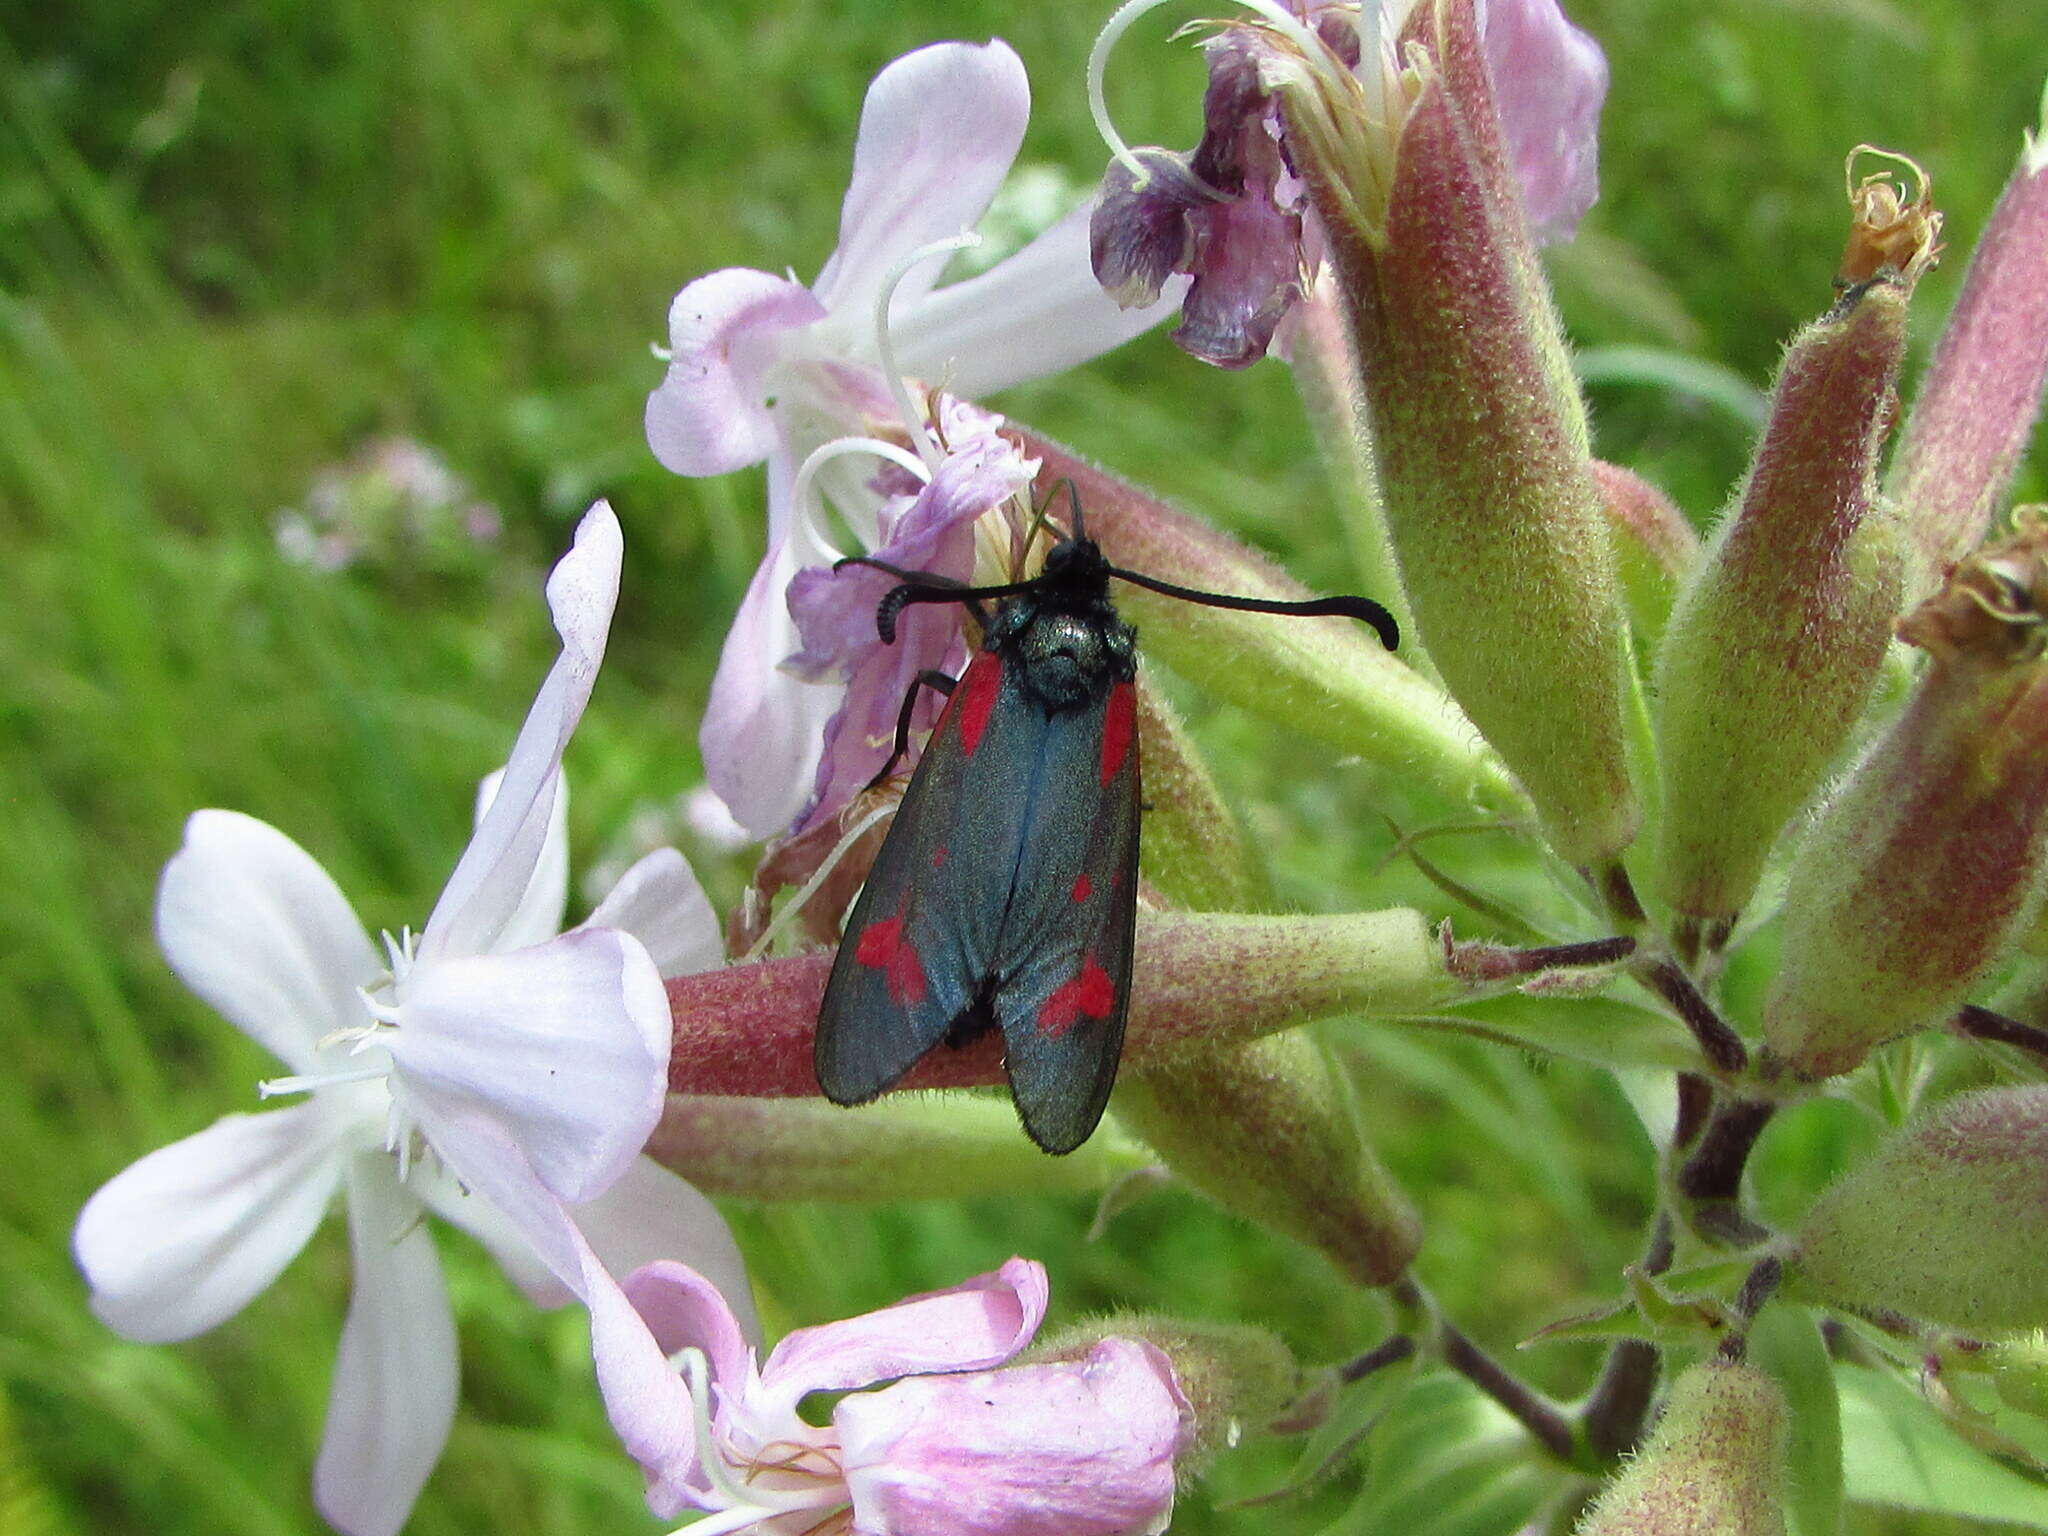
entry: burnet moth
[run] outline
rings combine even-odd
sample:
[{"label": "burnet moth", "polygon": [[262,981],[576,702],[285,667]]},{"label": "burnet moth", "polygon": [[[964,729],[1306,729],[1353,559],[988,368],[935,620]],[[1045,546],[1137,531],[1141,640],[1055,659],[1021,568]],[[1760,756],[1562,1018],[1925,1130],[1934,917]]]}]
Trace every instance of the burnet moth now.
[{"label": "burnet moth", "polygon": [[1072,485],[1074,532],[1055,541],[1036,577],[976,588],[860,556],[850,560],[900,578],[876,609],[879,637],[893,645],[897,618],[910,603],[961,603],[978,622],[982,644],[959,679],[924,672],[906,699],[889,768],[903,755],[919,686],[950,695],[849,918],[824,994],[815,1038],[815,1070],[825,1097],[844,1106],[872,1101],[938,1044],[963,1045],[993,1028],[1001,1031],[1011,1092],[1026,1133],[1048,1154],[1081,1146],[1099,1123],[1116,1076],[1129,999],[1137,889],[1141,811],[1134,629],[1118,617],[1107,591],[1112,577],[1193,603],[1274,614],[1353,617],[1371,625],[1389,650],[1398,642],[1396,623],[1384,607],[1360,596],[1284,602],[1198,592],[1115,567],[1086,534]]}]

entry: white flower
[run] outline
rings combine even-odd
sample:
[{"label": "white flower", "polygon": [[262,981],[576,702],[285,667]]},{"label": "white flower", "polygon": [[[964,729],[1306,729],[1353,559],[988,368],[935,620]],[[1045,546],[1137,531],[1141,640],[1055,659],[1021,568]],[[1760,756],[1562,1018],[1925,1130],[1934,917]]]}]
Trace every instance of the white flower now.
[{"label": "white flower", "polygon": [[746,1296],[740,1258],[716,1209],[679,1179],[638,1156],[665,1099],[671,1021],[660,968],[699,969],[718,960],[716,923],[685,862],[669,849],[640,861],[583,926],[556,937],[566,888],[561,755],[591,693],[616,598],[621,552],[617,520],[602,502],[586,516],[546,592],[564,650],[541,688],[501,774],[485,785],[475,832],[422,932],[375,948],[330,876],[292,840],[257,819],[218,809],[196,813],[159,886],[157,936],[170,965],[192,989],[290,1069],[267,1090],[309,1094],[293,1107],[233,1116],[142,1159],[102,1187],[81,1213],[73,1244],[98,1316],[123,1335],[152,1342],[187,1338],[230,1318],[268,1285],[304,1245],[338,1189],[346,1194],[356,1284],[340,1344],[314,1493],[323,1515],[351,1536],[388,1536],[400,1528],[446,1440],[458,1389],[454,1325],[425,1215],[430,1210],[475,1234],[538,1301],[586,1300],[601,1337],[626,1307],[610,1277],[655,1256],[683,1253]]}]

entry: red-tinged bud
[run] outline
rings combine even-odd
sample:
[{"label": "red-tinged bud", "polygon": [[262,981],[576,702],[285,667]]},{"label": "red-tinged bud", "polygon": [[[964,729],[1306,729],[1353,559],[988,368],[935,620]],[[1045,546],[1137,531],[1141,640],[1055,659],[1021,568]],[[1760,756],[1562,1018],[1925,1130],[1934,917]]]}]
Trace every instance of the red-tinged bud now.
[{"label": "red-tinged bud", "polygon": [[1946,590],[1900,623],[1900,636],[1930,651],[1932,662],[1900,717],[1869,751],[1816,821],[1793,869],[1784,904],[1783,962],[1766,1005],[1763,1031],[1772,1067],[1812,1080],[1850,1071],[1879,1043],[1943,1020],[2028,928],[2038,910],[2048,838],[2048,656],[2044,656],[2043,614],[2048,612],[2048,518],[2027,518],[2019,533],[1958,567]]},{"label": "red-tinged bud", "polygon": [[1400,41],[1399,70],[1341,69],[1332,55],[1267,70],[1288,119],[1291,148],[1323,225],[1356,350],[1388,526],[1421,638],[1448,688],[1528,791],[1558,852],[1577,865],[1604,864],[1633,838],[1640,815],[1630,771],[1628,722],[1634,682],[1605,512],[1588,453],[1585,420],[1518,199],[1505,184],[1505,160],[1472,0],[1428,0],[1414,12]]},{"label": "red-tinged bud", "polygon": [[1074,1153],[1050,1159],[1019,1133],[1013,1106],[991,1097],[900,1097],[850,1110],[815,1101],[671,1094],[645,1152],[707,1194],[752,1199],[871,1203],[924,1198],[964,1198],[1008,1192],[1098,1193],[1152,1161],[1149,1153],[1111,1126],[1100,1129]]},{"label": "red-tinged bud", "polygon": [[1701,542],[1690,522],[1661,489],[1624,467],[1596,460],[1592,466],[1614,541],[1617,574],[1639,647],[1653,648],[1661,638],[1680,587],[1701,556]]},{"label": "red-tinged bud", "polygon": [[1789,1413],[1782,1391],[1766,1372],[1746,1364],[1717,1358],[1688,1369],[1674,1384],[1665,1410],[1648,1442],[1617,1476],[1578,1526],[1578,1536],[1784,1536]]},{"label": "red-tinged bud", "polygon": [[[1452,699],[1382,646],[1373,632],[1353,619],[1281,617],[1206,607],[1120,584],[1115,601],[1140,629],[1147,654],[1239,707],[1353,753],[1397,783],[1426,785],[1447,798],[1508,809],[1520,802],[1505,769]],[[1117,565],[1202,591],[1291,601],[1314,596],[1268,560],[1233,539],[1042,439],[1026,438],[1028,453],[1043,460],[1037,491],[1042,498],[1063,478],[1075,483],[1089,532]]]},{"label": "red-tinged bud", "polygon": [[1770,416],[1742,492],[1673,612],[1657,661],[1658,747],[1665,803],[1657,846],[1661,890],[1679,914],[1711,921],[1735,916],[1751,897],[1778,836],[1816,789],[1868,703],[1902,600],[1902,558],[1895,522],[1874,494],[1878,457],[1892,420],[1912,285],[1932,261],[1939,218],[1926,209],[1914,225],[1922,243],[1909,246],[1889,215],[1871,220],[1865,183],[1844,271],[1860,271],[1879,247],[1899,263],[1845,290],[1832,310],[1793,339],[1773,392]]},{"label": "red-tinged bud", "polygon": [[1300,1392],[1303,1372],[1285,1342],[1268,1330],[1251,1326],[1190,1320],[1149,1313],[1118,1313],[1063,1329],[1026,1352],[1019,1363],[1086,1359],[1100,1342],[1112,1338],[1139,1339],[1163,1352],[1171,1364],[1175,1380],[1193,1416],[1194,1444],[1179,1463],[1182,1472],[1198,1473],[1217,1453],[1237,1444],[1244,1434],[1264,1431]]},{"label": "red-tinged bud", "polygon": [[1406,1196],[1378,1161],[1364,1135],[1351,1085],[1315,1039],[1297,1030],[1233,1048],[1193,1052],[1155,1064],[1128,1064],[1112,1106],[1119,1121],[1142,1137],[1177,1176],[1235,1214],[1300,1241],[1322,1253],[1353,1283],[1378,1288],[1402,1278],[1421,1243],[1421,1224]]},{"label": "red-tinged bud", "polygon": [[1270,892],[1261,863],[1253,856],[1242,829],[1175,711],[1141,673],[1137,697],[1146,808],[1141,856],[1145,877],[1173,904],[1199,910],[1246,910],[1266,906]]},{"label": "red-tinged bud", "polygon": [[[1473,992],[1446,972],[1440,947],[1422,915],[1411,909],[1329,916],[1154,912],[1140,908],[1124,1062],[1140,1065],[1205,1045],[1238,1043],[1336,1014],[1395,1015],[1434,1011]],[[669,1084],[675,1093],[800,1098],[817,1095],[812,1038],[832,955],[822,952],[670,978],[665,982],[675,1024]],[[904,1088],[969,1087],[1003,1082],[1000,1038],[992,1035],[961,1049],[935,1052],[905,1076]]]},{"label": "red-tinged bud", "polygon": [[1989,530],[2038,411],[2048,367],[2048,104],[2042,127],[2025,138],[2023,153],[1973,254],[1961,291],[1907,420],[1887,484],[1888,495],[1899,504],[1919,555],[1916,596],[1938,587],[1948,566],[1972,550]]},{"label": "red-tinged bud", "polygon": [[1962,1094],[1900,1131],[1819,1198],[1787,1252],[1788,1273],[1800,1291],[1841,1307],[1894,1312],[1982,1337],[2048,1325],[2048,1084]]}]

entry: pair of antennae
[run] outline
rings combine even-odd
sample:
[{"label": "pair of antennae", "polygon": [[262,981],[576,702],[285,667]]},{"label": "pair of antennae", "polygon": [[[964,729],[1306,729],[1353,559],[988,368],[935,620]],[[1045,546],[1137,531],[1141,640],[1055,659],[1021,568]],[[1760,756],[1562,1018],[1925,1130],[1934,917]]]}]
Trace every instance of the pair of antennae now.
[{"label": "pair of antennae", "polygon": [[[1400,638],[1397,621],[1383,605],[1362,596],[1348,595],[1292,601],[1203,592],[1102,562],[1105,574],[1169,597],[1221,609],[1303,617],[1332,616],[1353,618],[1372,627],[1387,650],[1396,650]],[[834,570],[857,564],[897,577],[901,584],[887,592],[877,609],[877,629],[885,645],[894,642],[897,619],[904,607],[919,603],[960,602],[978,611],[981,602],[1026,594],[1041,589],[1043,576],[977,588],[934,573],[908,570],[866,555],[837,560]],[[1033,525],[1051,525],[1048,514],[1052,499],[1065,487],[1073,510],[1073,541],[1087,541],[1078,493],[1071,479],[1062,477],[1037,512]]]}]

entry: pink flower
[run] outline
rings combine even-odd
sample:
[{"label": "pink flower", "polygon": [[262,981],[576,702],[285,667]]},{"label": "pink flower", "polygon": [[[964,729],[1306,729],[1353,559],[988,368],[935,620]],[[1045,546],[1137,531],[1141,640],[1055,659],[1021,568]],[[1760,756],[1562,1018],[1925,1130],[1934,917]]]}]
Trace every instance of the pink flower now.
[{"label": "pink flower", "polygon": [[[1015,1258],[995,1272],[861,1317],[795,1331],[758,1368],[717,1289],[680,1263],[652,1264],[629,1278],[625,1289],[664,1351],[680,1359],[692,1385],[672,1377],[666,1402],[642,1402],[623,1420],[615,1401],[613,1417],[630,1447],[648,1442],[653,1422],[686,1420],[696,1426],[687,1455],[672,1437],[668,1455],[641,1456],[657,1513],[702,1509],[697,1536],[847,1530],[869,1536],[1105,1536],[1163,1531],[1173,1507],[1175,1459],[1192,1443],[1191,1412],[1164,1353],[1148,1343],[1110,1337],[1076,1360],[1008,1366],[1034,1335],[1044,1315],[1048,1285],[1041,1265]],[[806,1424],[796,1409],[812,1392],[845,1392],[826,1427]]]},{"label": "pink flower", "polygon": [[[1166,308],[1123,312],[1100,291],[1088,270],[1086,214],[1077,212],[1006,261],[972,279],[936,288],[937,261],[916,261],[918,251],[973,227],[1016,157],[1028,116],[1029,90],[1021,62],[1006,44],[939,43],[894,60],[872,82],[864,107],[837,249],[811,287],[765,272],[732,268],[697,279],[679,293],[671,309],[669,372],[647,402],[647,432],[657,458],[681,475],[716,474],[768,461],[769,545],[726,642],[701,732],[709,781],[747,829],[761,836],[787,827],[809,798],[824,726],[839,696],[778,670],[799,644],[784,596],[796,571],[831,558],[827,506],[795,503],[796,471],[811,450],[832,439],[896,423],[877,332],[877,307],[893,281],[886,326],[899,368],[970,396],[1076,365],[1145,330]],[[866,551],[881,544],[884,501],[862,475],[821,475],[816,490]]]}]

